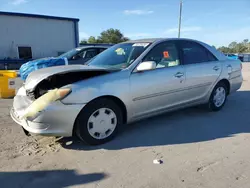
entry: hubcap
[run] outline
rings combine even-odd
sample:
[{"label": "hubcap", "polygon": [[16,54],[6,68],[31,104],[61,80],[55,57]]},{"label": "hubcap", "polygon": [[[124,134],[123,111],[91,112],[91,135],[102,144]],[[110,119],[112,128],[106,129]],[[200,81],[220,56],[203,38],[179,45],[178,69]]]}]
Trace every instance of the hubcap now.
[{"label": "hubcap", "polygon": [[117,125],[117,119],[116,115],[111,109],[107,108],[101,108],[92,113],[88,120],[88,124],[87,125],[88,131],[91,136],[96,139],[104,139],[111,135],[115,129]]},{"label": "hubcap", "polygon": [[224,102],[226,97],[226,92],[224,88],[222,87],[218,87],[215,92],[213,99],[214,104],[216,107],[220,107]]}]

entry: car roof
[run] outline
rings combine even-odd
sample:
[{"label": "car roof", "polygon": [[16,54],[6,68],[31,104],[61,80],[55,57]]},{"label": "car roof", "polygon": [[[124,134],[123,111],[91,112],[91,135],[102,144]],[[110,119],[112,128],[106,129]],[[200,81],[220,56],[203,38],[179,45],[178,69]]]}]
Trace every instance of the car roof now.
[{"label": "car roof", "polygon": [[104,47],[102,46],[109,47],[115,45],[111,43],[84,43],[86,44],[81,44],[78,46],[82,47],[87,46],[91,46]]},{"label": "car roof", "polygon": [[145,39],[131,40],[124,42],[125,43],[151,43],[165,39],[163,38],[147,38]]},{"label": "car roof", "polygon": [[123,43],[149,43],[162,42],[168,40],[173,40],[186,41],[190,41],[198,43],[206,48],[214,55],[215,55],[218,60],[225,60],[227,59],[225,55],[220,52],[213,47],[203,42],[197,40],[185,38],[148,38],[150,39],[145,39],[133,40],[127,41]]},{"label": "car roof", "polygon": [[88,48],[108,48],[111,46],[96,46],[91,45],[87,46],[81,46],[76,48],[76,49],[80,49],[80,50]]},{"label": "car roof", "polygon": [[146,39],[130,40],[123,43],[152,43],[162,41],[169,40],[173,40],[188,41],[200,42],[202,41],[193,40],[195,39],[183,38],[146,38]]}]

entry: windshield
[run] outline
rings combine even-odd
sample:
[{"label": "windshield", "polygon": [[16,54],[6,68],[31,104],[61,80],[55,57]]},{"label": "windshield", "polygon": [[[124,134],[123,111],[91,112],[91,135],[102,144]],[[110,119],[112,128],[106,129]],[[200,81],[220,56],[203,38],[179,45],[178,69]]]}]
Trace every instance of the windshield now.
[{"label": "windshield", "polygon": [[95,58],[90,61],[89,65],[97,66],[107,68],[122,69],[127,67],[142,54],[145,50],[150,44],[151,43],[122,43],[111,47],[95,57]]},{"label": "windshield", "polygon": [[57,57],[62,58],[67,58],[69,60],[80,51],[82,50],[80,48],[76,48],[74,49],[73,49],[67,52],[62,54],[59,56]]}]

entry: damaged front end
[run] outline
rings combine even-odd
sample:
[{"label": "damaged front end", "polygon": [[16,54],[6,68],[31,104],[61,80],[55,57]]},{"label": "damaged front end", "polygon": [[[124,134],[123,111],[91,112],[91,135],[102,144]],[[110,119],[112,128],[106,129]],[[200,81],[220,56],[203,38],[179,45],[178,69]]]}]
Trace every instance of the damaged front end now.
[{"label": "damaged front end", "polygon": [[64,88],[60,89],[56,89],[50,90],[48,92],[41,96],[37,99],[31,103],[31,105],[26,108],[23,112],[20,117],[22,119],[31,117],[31,118],[36,116],[39,112],[43,111],[48,105],[57,100],[60,100],[67,96],[71,91],[71,89],[69,88]]},{"label": "damaged front end", "polygon": [[[91,69],[87,71],[85,70],[72,70],[65,72],[61,72],[50,75],[45,78],[41,80],[35,85],[33,87],[29,87],[29,83],[26,82],[25,85],[26,90],[26,94],[29,98],[33,100],[37,99],[41,96],[48,92],[50,90],[57,89],[55,88],[60,88],[67,85],[83,80],[90,78],[91,78],[109,73],[111,71],[105,70],[107,69],[101,70],[91,70]],[[33,79],[31,78],[35,76],[31,75],[28,80]]]},{"label": "damaged front end", "polygon": [[[21,87],[14,98],[13,107],[11,111],[11,116],[15,122],[23,126],[23,128],[31,132],[40,134],[41,132],[46,134],[53,135],[66,135],[70,136],[75,118],[83,106],[81,105],[65,105],[60,102],[61,100],[71,93],[71,89],[70,85],[79,81],[91,78],[109,73],[109,71],[105,69],[93,68],[86,66],[64,66],[60,71],[60,67],[44,68],[48,70],[41,69],[30,74],[25,83],[23,87]],[[58,131],[55,127],[51,127],[52,124],[56,124],[60,123],[65,125],[72,124],[69,128],[65,127],[63,131]],[[65,114],[67,115],[65,118]]]}]

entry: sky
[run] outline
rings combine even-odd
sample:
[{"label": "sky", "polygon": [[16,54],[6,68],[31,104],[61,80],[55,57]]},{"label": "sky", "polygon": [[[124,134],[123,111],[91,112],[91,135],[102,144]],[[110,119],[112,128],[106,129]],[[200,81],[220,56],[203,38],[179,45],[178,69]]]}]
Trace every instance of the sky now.
[{"label": "sky", "polygon": [[[80,18],[79,31],[80,39],[86,39],[90,36],[98,36],[104,30],[111,28],[119,29],[125,36],[131,39],[168,37],[177,37],[178,33],[179,0],[128,0],[124,1],[118,0],[0,0],[0,11],[16,12],[37,14],[67,17]],[[250,0],[183,0],[181,37],[196,39],[217,46],[228,45],[230,42],[235,41],[239,42],[246,38],[250,39]]]}]

